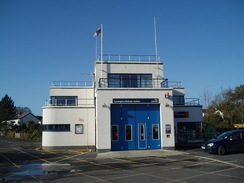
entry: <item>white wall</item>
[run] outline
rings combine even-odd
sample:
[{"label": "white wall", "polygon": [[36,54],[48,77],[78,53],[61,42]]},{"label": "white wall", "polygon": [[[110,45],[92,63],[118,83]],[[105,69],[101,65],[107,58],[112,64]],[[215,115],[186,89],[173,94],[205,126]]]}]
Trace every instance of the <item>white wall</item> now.
[{"label": "white wall", "polygon": [[[107,74],[110,73],[116,73],[121,74],[125,73],[138,74],[152,74],[152,77],[155,78],[162,78],[164,77],[163,72],[163,63],[149,62],[130,62],[126,61],[128,62],[103,62],[103,64],[100,63],[102,62],[96,62],[95,68],[96,82],[97,84],[100,78],[107,78]],[[102,75],[101,73],[101,69],[103,70]]]},{"label": "white wall", "polygon": [[[65,146],[95,146],[95,117],[94,94],[94,88],[90,87],[50,87],[50,96],[78,96],[78,106],[47,106],[43,107],[43,125],[48,124],[70,124],[71,132],[65,132],[43,131],[42,146],[48,147]],[[84,132],[83,134],[75,134],[75,124],[83,124]]]},{"label": "white wall", "polygon": [[94,88],[92,87],[50,87],[50,96],[77,96],[78,98],[78,104],[79,106],[90,105],[94,106]]},{"label": "white wall", "polygon": [[[67,132],[65,132],[43,131],[42,147],[43,146],[95,146],[95,108],[78,108],[58,107],[60,108],[54,107],[44,107],[43,110],[43,124],[68,124],[72,125],[70,127],[71,131]],[[83,124],[84,132],[83,134],[75,134],[75,124]]]}]

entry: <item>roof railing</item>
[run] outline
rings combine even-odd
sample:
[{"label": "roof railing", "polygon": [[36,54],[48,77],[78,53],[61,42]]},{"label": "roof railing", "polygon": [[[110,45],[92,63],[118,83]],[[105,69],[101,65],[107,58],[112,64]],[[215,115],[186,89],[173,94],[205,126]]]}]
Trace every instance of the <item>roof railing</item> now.
[{"label": "roof railing", "polygon": [[116,61],[123,62],[121,61],[125,62],[123,61],[132,62],[160,62],[160,56],[152,55],[128,55],[112,54],[103,54],[101,58],[101,54],[100,56],[99,54],[97,60],[99,61],[103,60],[102,61]]},{"label": "roof railing", "polygon": [[200,105],[200,99],[196,98],[185,98],[185,105],[189,105],[190,106],[195,105],[193,106],[197,105]]},{"label": "roof railing", "polygon": [[52,87],[86,87],[93,86],[93,82],[91,81],[53,81],[52,83]]}]

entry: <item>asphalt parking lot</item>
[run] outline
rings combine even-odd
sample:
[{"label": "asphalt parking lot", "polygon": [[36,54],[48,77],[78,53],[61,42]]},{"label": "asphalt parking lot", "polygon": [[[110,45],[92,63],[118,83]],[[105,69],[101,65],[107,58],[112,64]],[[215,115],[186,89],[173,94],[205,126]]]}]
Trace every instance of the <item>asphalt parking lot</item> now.
[{"label": "asphalt parking lot", "polygon": [[189,150],[169,151],[162,150],[150,151],[137,151],[101,153],[92,152],[88,150],[81,150],[77,149],[69,150],[49,151],[41,149],[41,143],[16,139],[4,138],[0,137],[0,181],[7,182],[96,182],[182,182],[244,182],[244,166],[234,160],[225,161],[220,158],[243,157],[244,153],[231,156],[225,156],[221,157],[216,155],[201,154],[201,151]]}]

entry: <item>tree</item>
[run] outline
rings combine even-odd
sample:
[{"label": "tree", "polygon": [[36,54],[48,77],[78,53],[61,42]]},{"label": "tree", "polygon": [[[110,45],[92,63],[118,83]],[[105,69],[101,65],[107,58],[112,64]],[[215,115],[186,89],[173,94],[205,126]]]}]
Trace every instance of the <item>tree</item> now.
[{"label": "tree", "polygon": [[[210,125],[217,127],[234,127],[235,124],[244,124],[244,85],[240,85],[233,89],[230,88],[225,90],[222,89],[220,93],[216,95],[207,109],[207,115],[205,115],[204,120],[205,124]],[[217,116],[216,115],[218,115],[223,118],[217,118]]]},{"label": "tree", "polygon": [[238,115],[238,117],[237,121],[242,122],[240,123],[244,124],[244,85],[239,85],[241,86],[236,87],[234,91],[233,92],[230,96],[231,96],[231,100],[234,105],[234,108]]},{"label": "tree", "polygon": [[16,107],[16,113],[22,115],[20,114],[31,113],[33,112],[27,107]]},{"label": "tree", "polygon": [[203,103],[204,109],[207,109],[210,105],[213,97],[212,96],[212,92],[207,88],[206,87],[203,91],[203,93],[201,97],[201,102]]},{"label": "tree", "polygon": [[2,125],[2,122],[7,120],[14,119],[16,116],[16,108],[14,104],[14,101],[6,94],[2,99],[0,102],[0,122]]}]

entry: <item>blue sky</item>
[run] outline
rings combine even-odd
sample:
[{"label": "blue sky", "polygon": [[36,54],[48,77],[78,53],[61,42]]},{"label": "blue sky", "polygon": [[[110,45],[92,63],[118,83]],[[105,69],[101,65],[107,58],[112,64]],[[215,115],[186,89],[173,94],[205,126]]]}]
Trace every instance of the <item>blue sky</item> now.
[{"label": "blue sky", "polygon": [[35,115],[42,115],[42,108],[45,104],[45,100],[49,98],[49,87],[52,81],[91,81],[90,77],[81,74],[93,72],[95,57],[96,39],[92,35],[102,23],[104,30],[103,44],[104,54],[126,54],[155,55],[154,38],[154,16],[157,21],[157,33],[158,53],[164,65],[164,76],[171,81],[181,81],[186,88],[186,98],[200,98],[206,88],[215,95],[223,89],[232,88],[243,84],[244,54],[244,0],[238,0],[20,0],[0,0],[0,61],[1,65],[0,80],[1,84],[0,91],[0,99],[7,93],[14,101],[16,106],[29,107]]}]

